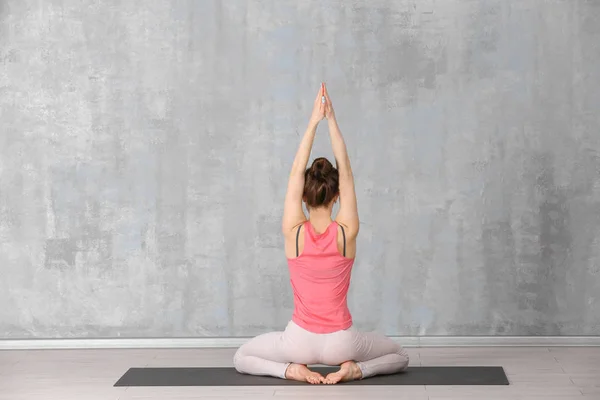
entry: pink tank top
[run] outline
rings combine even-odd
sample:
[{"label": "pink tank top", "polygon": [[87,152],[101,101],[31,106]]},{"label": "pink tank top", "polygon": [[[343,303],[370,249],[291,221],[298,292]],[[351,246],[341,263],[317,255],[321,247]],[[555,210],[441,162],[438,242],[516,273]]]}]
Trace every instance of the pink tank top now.
[{"label": "pink tank top", "polygon": [[308,220],[304,225],[304,248],[299,256],[288,260],[290,278],[294,296],[294,309],[292,321],[309,332],[324,334],[347,329],[352,326],[352,317],[347,305],[347,295],[349,287],[354,259],[344,257],[338,250],[337,243],[338,224],[333,221],[323,233],[317,234]]}]

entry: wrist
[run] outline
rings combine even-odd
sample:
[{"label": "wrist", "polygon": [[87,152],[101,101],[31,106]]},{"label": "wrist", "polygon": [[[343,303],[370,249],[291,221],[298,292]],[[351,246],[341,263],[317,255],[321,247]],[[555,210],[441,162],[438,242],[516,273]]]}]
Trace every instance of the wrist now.
[{"label": "wrist", "polygon": [[319,123],[319,121],[309,120],[308,127],[308,129],[312,131],[316,131],[317,127]]}]

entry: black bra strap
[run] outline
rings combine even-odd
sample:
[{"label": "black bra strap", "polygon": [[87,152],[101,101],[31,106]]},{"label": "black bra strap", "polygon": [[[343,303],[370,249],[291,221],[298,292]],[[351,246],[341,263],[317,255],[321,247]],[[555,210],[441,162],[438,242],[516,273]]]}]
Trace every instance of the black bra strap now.
[{"label": "black bra strap", "polygon": [[298,228],[296,238],[296,257],[299,257],[299,239],[300,231],[302,227],[302,223]]},{"label": "black bra strap", "polygon": [[343,256],[346,257],[346,239],[344,227],[341,225],[339,225],[342,231],[343,239]]}]

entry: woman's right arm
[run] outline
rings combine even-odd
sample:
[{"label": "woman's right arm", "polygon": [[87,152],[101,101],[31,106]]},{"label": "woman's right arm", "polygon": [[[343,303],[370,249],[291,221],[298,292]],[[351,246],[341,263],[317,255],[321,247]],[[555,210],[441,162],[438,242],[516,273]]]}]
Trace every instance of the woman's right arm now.
[{"label": "woman's right arm", "polygon": [[356,237],[359,230],[359,220],[354,180],[346,145],[336,120],[335,115],[331,101],[325,86],[324,91],[326,99],[325,115],[328,121],[329,130],[331,143],[339,174],[340,207],[336,219],[336,221],[346,227],[348,231],[347,234],[351,237]]}]

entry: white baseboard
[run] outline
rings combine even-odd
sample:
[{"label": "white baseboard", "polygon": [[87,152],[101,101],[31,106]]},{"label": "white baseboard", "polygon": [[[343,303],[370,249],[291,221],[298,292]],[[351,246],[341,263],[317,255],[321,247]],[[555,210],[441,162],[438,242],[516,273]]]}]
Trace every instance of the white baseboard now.
[{"label": "white baseboard", "polygon": [[[0,350],[11,350],[66,349],[120,349],[129,348],[133,349],[148,348],[237,348],[246,342],[249,338],[234,337],[230,338],[158,338],[138,339],[132,338],[122,339],[118,338],[100,339],[10,339],[0,340]],[[416,337],[391,337],[406,347],[465,347],[484,346],[488,347],[505,346],[551,347],[568,346],[600,346],[600,336],[530,336],[522,337],[500,336],[432,336]]]}]

